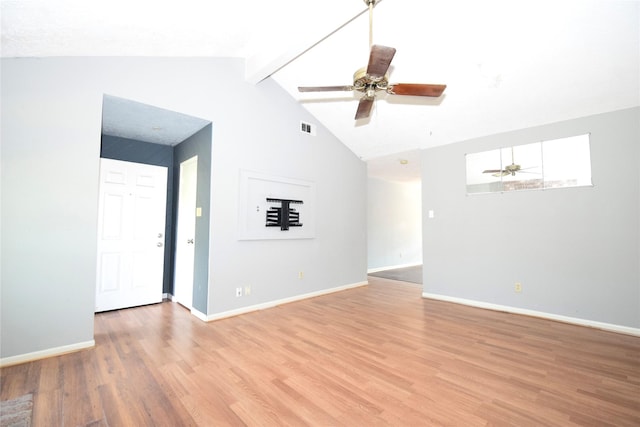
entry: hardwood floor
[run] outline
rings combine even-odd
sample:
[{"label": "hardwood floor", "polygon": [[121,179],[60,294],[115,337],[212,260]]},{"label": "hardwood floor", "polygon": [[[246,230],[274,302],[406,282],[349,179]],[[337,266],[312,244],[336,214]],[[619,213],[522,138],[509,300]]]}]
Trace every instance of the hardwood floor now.
[{"label": "hardwood floor", "polygon": [[640,426],[640,338],[539,319],[423,299],[418,285],[371,277],[367,286],[204,324],[174,302],[99,314],[95,318],[96,348],[1,369],[0,399],[4,400],[34,391],[33,426],[265,426],[276,425],[299,426],[442,426]]}]

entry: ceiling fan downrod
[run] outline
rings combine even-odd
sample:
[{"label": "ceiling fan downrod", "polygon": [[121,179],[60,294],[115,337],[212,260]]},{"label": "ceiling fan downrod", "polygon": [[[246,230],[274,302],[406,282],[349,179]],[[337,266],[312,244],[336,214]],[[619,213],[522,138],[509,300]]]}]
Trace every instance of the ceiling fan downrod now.
[{"label": "ceiling fan downrod", "polygon": [[364,0],[365,4],[367,4],[369,9],[369,51],[370,51],[373,44],[373,10],[374,6],[378,3],[379,0]]}]

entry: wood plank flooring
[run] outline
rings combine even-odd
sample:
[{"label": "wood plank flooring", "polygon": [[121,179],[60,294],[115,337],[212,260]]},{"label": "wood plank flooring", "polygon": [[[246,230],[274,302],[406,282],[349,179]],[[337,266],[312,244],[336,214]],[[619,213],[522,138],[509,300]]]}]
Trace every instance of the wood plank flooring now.
[{"label": "wood plank flooring", "polygon": [[460,426],[640,426],[640,338],[544,320],[422,299],[420,286],[370,276],[371,285],[205,324],[179,305],[168,303],[99,314],[95,317],[96,348],[5,368],[0,371],[2,400],[34,392],[33,426],[44,426]]}]

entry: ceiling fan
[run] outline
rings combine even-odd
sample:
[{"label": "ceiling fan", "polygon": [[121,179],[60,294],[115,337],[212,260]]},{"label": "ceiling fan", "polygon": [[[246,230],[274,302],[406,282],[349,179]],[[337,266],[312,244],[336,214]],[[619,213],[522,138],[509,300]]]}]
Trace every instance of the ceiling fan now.
[{"label": "ceiling fan", "polygon": [[494,177],[514,176],[518,173],[537,173],[535,172],[530,172],[525,169],[531,169],[536,167],[522,168],[520,164],[515,164],[514,155],[514,148],[511,146],[512,164],[505,166],[504,169],[494,169],[484,170],[483,173],[491,173]]},{"label": "ceiling fan", "polygon": [[376,92],[383,91],[392,95],[402,95],[436,97],[440,97],[447,86],[442,84],[423,84],[407,83],[389,84],[388,77],[388,70],[396,52],[395,48],[372,44],[372,38],[373,7],[381,0],[363,0],[369,6],[369,43],[370,55],[368,65],[358,70],[354,73],[352,85],[338,86],[326,86],[298,87],[299,92],[356,91],[364,93],[360,100],[355,116],[356,120],[369,117],[374,103]]}]

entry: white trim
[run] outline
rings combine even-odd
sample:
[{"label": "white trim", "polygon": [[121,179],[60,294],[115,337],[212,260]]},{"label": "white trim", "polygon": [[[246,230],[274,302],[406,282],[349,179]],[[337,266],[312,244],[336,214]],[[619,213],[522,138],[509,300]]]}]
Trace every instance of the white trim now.
[{"label": "white trim", "polygon": [[206,322],[207,321],[208,321],[207,315],[194,308],[193,308],[190,310],[192,315],[193,315],[199,319]]},{"label": "white trim", "polygon": [[91,340],[89,341],[58,347],[48,349],[0,359],[0,367],[5,367],[9,366],[33,361],[50,357],[57,356],[82,350],[94,347],[95,345],[95,340]]},{"label": "white trim", "polygon": [[306,299],[342,291],[368,285],[367,281],[356,283],[304,294],[282,299],[240,308],[210,315],[205,315],[197,311],[192,309],[192,314],[204,321],[213,321],[235,316],[261,310],[275,307],[281,305]]},{"label": "white trim", "polygon": [[421,297],[425,298],[460,304],[480,308],[511,313],[547,319],[572,324],[599,329],[619,333],[636,336],[640,336],[640,328],[636,328],[613,324],[577,318],[532,310],[483,302],[448,296],[423,292]]},{"label": "white trim", "polygon": [[389,270],[394,269],[412,267],[414,267],[422,265],[421,261],[420,263],[415,263],[403,264],[392,266],[387,266],[383,267],[373,268],[367,270],[367,273],[372,273]]}]

